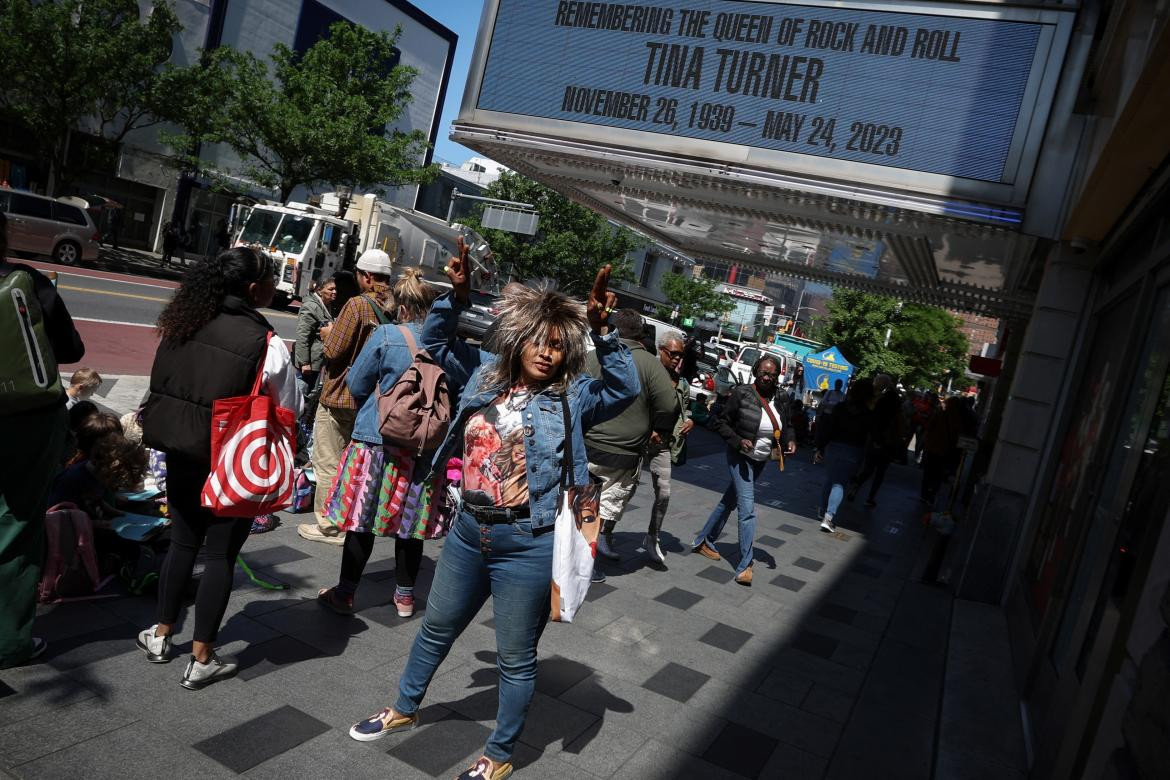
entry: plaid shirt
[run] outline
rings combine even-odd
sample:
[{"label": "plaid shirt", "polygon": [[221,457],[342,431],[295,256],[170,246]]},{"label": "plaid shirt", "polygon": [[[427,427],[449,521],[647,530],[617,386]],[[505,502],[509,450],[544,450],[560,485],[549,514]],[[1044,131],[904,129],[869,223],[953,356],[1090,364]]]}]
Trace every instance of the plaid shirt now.
[{"label": "plaid shirt", "polygon": [[327,338],[323,339],[323,352],[324,356],[322,394],[319,402],[329,408],[355,410],[357,405],[346,383],[348,371],[373,331],[384,321],[389,321],[388,317],[380,320],[370,293],[356,296],[346,303],[337,317]]}]

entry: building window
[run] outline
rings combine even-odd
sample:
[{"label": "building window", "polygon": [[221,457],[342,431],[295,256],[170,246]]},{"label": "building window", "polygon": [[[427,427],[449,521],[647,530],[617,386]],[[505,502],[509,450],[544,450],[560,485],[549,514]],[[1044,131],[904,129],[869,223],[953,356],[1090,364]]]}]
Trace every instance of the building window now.
[{"label": "building window", "polygon": [[439,246],[436,241],[429,240],[424,241],[420,264],[422,267],[435,268],[439,255]]},{"label": "building window", "polygon": [[645,289],[649,286],[651,273],[655,262],[655,255],[648,254],[643,258],[639,277],[638,286]]}]

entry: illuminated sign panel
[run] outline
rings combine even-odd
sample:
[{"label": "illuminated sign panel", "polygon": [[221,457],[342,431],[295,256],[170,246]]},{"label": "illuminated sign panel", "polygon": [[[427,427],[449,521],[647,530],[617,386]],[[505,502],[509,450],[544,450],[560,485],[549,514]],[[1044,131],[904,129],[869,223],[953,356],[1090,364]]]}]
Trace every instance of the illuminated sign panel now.
[{"label": "illuminated sign panel", "polygon": [[1021,152],[1054,36],[1055,23],[991,18],[988,10],[922,14],[923,4],[900,10],[704,0],[628,3],[499,0],[476,106],[480,110],[603,126],[907,170],[997,184],[1012,184],[1021,167]]}]

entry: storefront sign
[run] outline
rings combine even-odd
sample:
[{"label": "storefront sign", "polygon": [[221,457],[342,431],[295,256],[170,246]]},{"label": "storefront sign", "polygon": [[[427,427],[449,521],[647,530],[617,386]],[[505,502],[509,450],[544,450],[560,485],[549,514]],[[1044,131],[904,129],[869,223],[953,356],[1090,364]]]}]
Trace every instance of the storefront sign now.
[{"label": "storefront sign", "polygon": [[995,18],[1001,12],[969,8],[913,13],[872,6],[847,8],[781,3],[689,0],[624,3],[535,0],[500,0],[477,99],[478,110],[583,123],[908,170],[1000,184],[1014,180],[1053,39],[1053,23]]}]

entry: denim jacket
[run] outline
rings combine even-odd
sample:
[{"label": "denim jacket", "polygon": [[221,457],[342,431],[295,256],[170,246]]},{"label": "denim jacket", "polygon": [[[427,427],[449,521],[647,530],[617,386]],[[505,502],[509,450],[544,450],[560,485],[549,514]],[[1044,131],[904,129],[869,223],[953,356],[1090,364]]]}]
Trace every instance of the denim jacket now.
[{"label": "denim jacket", "polygon": [[[460,306],[449,292],[435,301],[423,327],[423,345],[445,370],[453,393],[461,391],[457,413],[446,438],[434,456],[430,471],[445,467],[448,458],[462,452],[465,422],[476,412],[490,405],[501,395],[502,388],[484,386],[481,379],[484,370],[497,359],[494,355],[454,339]],[[570,381],[567,392],[572,439],[573,484],[586,485],[589,477],[582,430],[615,416],[634,400],[641,388],[629,349],[612,332],[604,337],[592,336],[601,368],[600,379],[583,374]],[[558,509],[564,440],[564,424],[560,393],[547,389],[533,397],[522,411],[529,432],[525,438],[525,455],[532,528],[553,525]]]},{"label": "denim jacket", "polygon": [[[346,382],[359,408],[352,435],[352,440],[377,445],[383,444],[378,413],[378,397],[395,383],[412,363],[414,358],[398,325],[381,325],[373,331],[346,376]],[[417,348],[423,348],[421,322],[404,323],[414,337]]]}]

